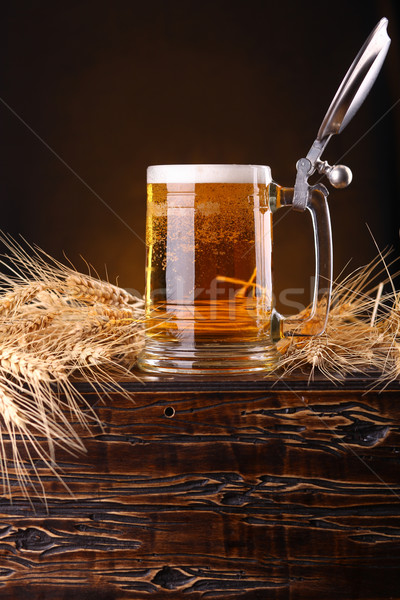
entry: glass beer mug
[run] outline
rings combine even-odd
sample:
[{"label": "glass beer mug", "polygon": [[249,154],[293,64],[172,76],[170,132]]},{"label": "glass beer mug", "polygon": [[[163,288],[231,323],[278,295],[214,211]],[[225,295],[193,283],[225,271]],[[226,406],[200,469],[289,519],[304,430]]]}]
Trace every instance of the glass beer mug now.
[{"label": "glass beer mug", "polygon": [[[251,165],[162,165],[149,167],[147,172],[148,194],[146,236],[147,253],[145,346],[137,363],[143,371],[190,374],[231,374],[267,371],[275,366],[277,353],[275,343],[284,335],[317,335],[323,332],[329,308],[332,273],[332,253],[331,230],[327,200],[328,190],[322,185],[309,185],[308,178],[316,171],[326,175],[334,187],[345,187],[351,180],[351,170],[341,165],[332,167],[319,159],[331,136],[341,132],[360,106],[377,76],[390,43],[386,30],[387,20],[383,18],[367,40],[343,81],[322,123],[316,139],[306,157],[298,160],[295,188],[285,188],[273,183],[269,166]],[[285,319],[275,311],[273,303],[274,294],[272,276],[272,214],[284,206],[291,206],[297,210],[308,210],[312,218],[315,246],[315,286],[311,308],[305,321],[298,318]]]},{"label": "glass beer mug", "polygon": [[[141,368],[148,371],[195,373],[239,373],[266,370],[275,364],[276,352],[274,342],[281,336],[283,318],[274,310],[272,275],[272,213],[282,206],[291,205],[293,198],[293,189],[281,188],[272,182],[270,168],[266,166],[242,165],[165,165],[148,167],[148,197],[146,234],[147,254],[146,283],[146,344],[139,363]],[[331,278],[332,250],[328,205],[323,194],[317,190],[310,195],[307,207],[313,218],[317,258],[315,305],[320,300]],[[294,328],[299,326],[299,321],[293,321]]]}]

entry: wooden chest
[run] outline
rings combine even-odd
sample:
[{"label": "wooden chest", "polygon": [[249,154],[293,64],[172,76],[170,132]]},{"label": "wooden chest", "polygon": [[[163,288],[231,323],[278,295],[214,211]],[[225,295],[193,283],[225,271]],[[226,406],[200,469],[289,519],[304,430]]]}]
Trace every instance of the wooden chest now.
[{"label": "wooden chest", "polygon": [[8,498],[0,498],[0,600],[37,599],[117,600],[126,598],[162,600],[257,600],[400,599],[400,393],[397,386],[380,393],[370,389],[374,380],[352,380],[337,388],[322,379],[309,385],[304,381],[238,380],[205,382],[167,379],[123,384],[130,397],[115,393],[101,402],[89,388],[83,388],[105,427],[93,426],[91,432],[81,430],[88,454],[74,457],[60,451],[57,458],[74,499],[51,473],[38,463],[48,499],[48,507],[32,496],[33,509],[17,492],[12,504]]}]

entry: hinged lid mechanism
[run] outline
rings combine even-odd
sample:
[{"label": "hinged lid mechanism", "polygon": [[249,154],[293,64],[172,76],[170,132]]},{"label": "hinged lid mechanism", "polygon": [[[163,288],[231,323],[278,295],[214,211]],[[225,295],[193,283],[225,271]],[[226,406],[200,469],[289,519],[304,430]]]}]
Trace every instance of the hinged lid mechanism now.
[{"label": "hinged lid mechanism", "polygon": [[304,210],[306,206],[308,197],[308,187],[307,178],[314,173],[315,169],[322,173],[327,174],[330,181],[335,187],[344,187],[351,182],[351,172],[348,168],[341,165],[331,167],[325,162],[319,160],[331,136],[340,133],[351,120],[363,102],[375,81],[384,61],[391,41],[387,33],[388,20],[384,17],[378,23],[362,47],[345,76],[323,120],[315,140],[306,157],[298,161],[293,205],[300,210]]}]

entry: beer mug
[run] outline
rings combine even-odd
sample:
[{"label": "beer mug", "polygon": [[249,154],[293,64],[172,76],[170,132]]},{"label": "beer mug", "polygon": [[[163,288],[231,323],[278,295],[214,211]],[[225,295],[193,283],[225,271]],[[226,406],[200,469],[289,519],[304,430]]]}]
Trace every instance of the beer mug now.
[{"label": "beer mug", "polygon": [[[390,43],[386,30],[388,20],[382,19],[371,34],[348,71],[326,114],[316,138],[306,157],[298,160],[295,188],[285,188],[273,183],[269,166],[194,164],[150,166],[147,172],[148,193],[146,235],[147,246],[145,346],[137,363],[142,370],[152,372],[210,375],[215,374],[236,374],[270,370],[275,366],[277,354],[275,342],[285,335],[318,335],[323,332],[328,314],[332,279],[332,253],[331,230],[326,188],[318,182],[311,186],[307,179],[316,172],[326,176],[334,187],[345,187],[351,180],[351,171],[342,165],[332,167],[320,157],[331,136],[341,132],[360,106],[379,72]],[[306,317],[285,319],[275,311],[272,272],[272,214],[284,206],[311,213],[315,246],[315,286],[311,308]]]},{"label": "beer mug", "polygon": [[[139,366],[147,371],[194,373],[243,373],[270,369],[276,362],[275,342],[282,334],[282,318],[273,307],[272,258],[272,214],[282,206],[291,205],[293,198],[293,189],[282,188],[273,183],[269,166],[255,165],[165,165],[149,167],[147,172],[148,194],[146,236],[147,252],[146,283],[146,347],[140,357]],[[317,258],[316,289],[314,296],[314,309],[329,285],[332,260],[331,234],[328,208],[325,196],[315,189],[307,205],[313,220]],[[299,321],[291,321],[299,334]]]}]

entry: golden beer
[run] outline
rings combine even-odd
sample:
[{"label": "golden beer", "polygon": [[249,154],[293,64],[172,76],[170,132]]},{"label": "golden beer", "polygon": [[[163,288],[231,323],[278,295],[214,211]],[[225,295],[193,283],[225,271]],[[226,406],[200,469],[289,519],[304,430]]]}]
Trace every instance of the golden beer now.
[{"label": "golden beer", "polygon": [[269,168],[246,165],[174,165],[149,168],[146,235],[147,255],[146,278],[146,346],[139,360],[140,368],[149,371],[196,373],[233,373],[265,369],[275,353],[269,337],[272,304],[272,269],[271,265],[272,233],[271,211],[268,200]]}]

